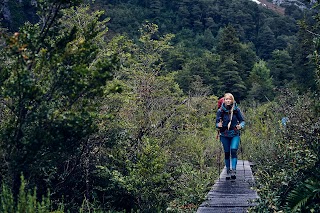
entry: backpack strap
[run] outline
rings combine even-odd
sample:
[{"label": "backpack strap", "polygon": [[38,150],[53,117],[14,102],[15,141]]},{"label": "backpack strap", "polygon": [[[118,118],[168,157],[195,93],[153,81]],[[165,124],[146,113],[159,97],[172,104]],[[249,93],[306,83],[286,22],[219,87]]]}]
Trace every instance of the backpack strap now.
[{"label": "backpack strap", "polygon": [[[220,114],[220,120],[223,120],[223,118],[226,112],[221,108],[223,107],[221,107],[219,108],[221,113]],[[238,110],[236,109],[234,110],[233,111],[233,115],[236,115],[238,112]]]}]

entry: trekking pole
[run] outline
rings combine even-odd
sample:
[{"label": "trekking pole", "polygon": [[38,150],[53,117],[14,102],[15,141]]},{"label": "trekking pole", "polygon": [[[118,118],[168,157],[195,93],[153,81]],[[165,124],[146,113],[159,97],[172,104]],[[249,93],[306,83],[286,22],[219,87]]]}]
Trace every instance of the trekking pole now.
[{"label": "trekking pole", "polygon": [[243,165],[244,175],[244,182],[246,179],[245,172],[244,157],[243,148],[241,140],[241,136],[240,138],[240,150],[242,158]]},{"label": "trekking pole", "polygon": [[[243,148],[241,140],[241,130],[239,130],[239,143],[241,155],[243,167],[244,173],[244,182],[246,179],[245,172],[244,157]],[[239,125],[239,122],[238,123]]]},{"label": "trekking pole", "polygon": [[219,182],[220,180],[221,166],[221,146],[219,142],[219,133],[218,131],[216,138],[218,142],[219,149],[218,154],[218,159],[217,157],[218,162],[218,166],[219,178]]},{"label": "trekking pole", "polygon": [[220,182],[221,168],[221,146],[219,143],[219,180]]}]

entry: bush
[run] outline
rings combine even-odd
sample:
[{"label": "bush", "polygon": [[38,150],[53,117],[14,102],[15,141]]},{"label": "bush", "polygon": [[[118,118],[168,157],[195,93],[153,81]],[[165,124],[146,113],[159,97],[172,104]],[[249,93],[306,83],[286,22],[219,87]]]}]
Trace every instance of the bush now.
[{"label": "bush", "polygon": [[[276,103],[271,103],[274,106],[265,111],[266,117],[273,117],[270,119],[262,119],[258,120],[259,116],[255,116],[265,109],[269,104],[259,107],[252,111],[255,117],[254,120],[257,123],[252,123],[249,128],[250,132],[246,131],[246,147],[249,151],[248,156],[256,163],[257,167],[256,176],[257,190],[260,197],[259,204],[250,211],[257,212],[315,212],[319,210],[319,205],[316,200],[319,199],[319,177],[316,171],[319,171],[319,142],[320,136],[319,132],[320,121],[318,116],[319,108],[318,104],[319,100],[310,94],[299,95],[295,91],[284,90],[281,94]],[[252,135],[255,130],[256,126],[260,126],[261,131],[256,136]],[[282,125],[280,121],[282,117],[286,117],[287,121],[286,125]]]},{"label": "bush", "polygon": [[50,194],[46,197],[42,197],[41,201],[37,199],[36,187],[32,193],[30,190],[26,191],[26,183],[23,176],[21,176],[21,184],[19,192],[17,199],[14,199],[14,195],[6,184],[2,183],[2,190],[0,196],[0,212],[7,213],[64,213],[63,205],[59,205],[58,210],[53,210],[52,204],[50,200]]}]

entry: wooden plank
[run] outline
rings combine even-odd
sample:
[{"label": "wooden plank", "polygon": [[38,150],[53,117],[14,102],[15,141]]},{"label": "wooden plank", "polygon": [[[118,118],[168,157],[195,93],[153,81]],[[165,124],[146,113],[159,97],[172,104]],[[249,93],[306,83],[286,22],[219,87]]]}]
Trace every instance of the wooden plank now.
[{"label": "wooden plank", "polygon": [[246,212],[249,207],[255,205],[254,200],[259,198],[256,192],[251,188],[254,183],[254,179],[250,165],[251,164],[247,161],[238,160],[237,169],[237,179],[233,181],[234,180],[226,180],[226,168],[224,168],[219,178],[214,185],[207,195],[206,199],[200,206],[197,211],[197,213],[226,213],[230,212],[235,213],[239,213]]}]

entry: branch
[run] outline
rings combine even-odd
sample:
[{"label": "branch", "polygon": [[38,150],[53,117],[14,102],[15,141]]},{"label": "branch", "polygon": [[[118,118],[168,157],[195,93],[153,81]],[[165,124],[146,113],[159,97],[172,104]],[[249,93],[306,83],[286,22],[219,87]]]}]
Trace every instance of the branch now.
[{"label": "branch", "polygon": [[320,34],[315,33],[307,29],[306,30],[307,32],[315,36],[320,37]]}]

